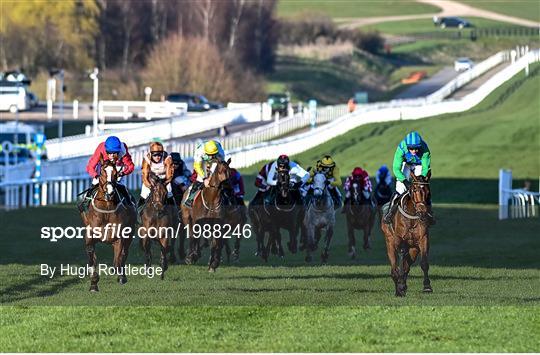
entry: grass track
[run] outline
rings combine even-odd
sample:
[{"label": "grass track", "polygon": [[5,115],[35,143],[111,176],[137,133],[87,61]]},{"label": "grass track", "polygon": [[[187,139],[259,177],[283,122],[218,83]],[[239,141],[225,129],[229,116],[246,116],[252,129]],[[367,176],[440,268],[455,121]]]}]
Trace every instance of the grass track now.
[{"label": "grass track", "polygon": [[427,13],[436,13],[441,10],[437,7],[408,0],[317,0],[313,1],[303,0],[280,0],[277,4],[277,13],[279,17],[296,17],[301,16],[306,13],[317,13],[326,15],[333,18],[347,18],[400,15]]},{"label": "grass track", "polygon": [[460,0],[460,2],[479,8],[495,12],[502,14],[526,19],[538,22],[540,22],[540,3],[536,0],[495,0],[497,1],[489,0]]}]

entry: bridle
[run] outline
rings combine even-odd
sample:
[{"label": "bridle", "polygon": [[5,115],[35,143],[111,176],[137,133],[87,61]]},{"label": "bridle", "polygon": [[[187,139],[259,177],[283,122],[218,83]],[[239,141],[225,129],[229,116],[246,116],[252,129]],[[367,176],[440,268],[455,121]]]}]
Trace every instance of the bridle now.
[{"label": "bridle", "polygon": [[[404,194],[403,195],[400,200],[400,203],[398,203],[398,209],[401,214],[405,217],[414,220],[421,219],[423,218],[419,215],[417,206],[423,206],[427,208],[426,203],[427,202],[416,202],[413,197],[414,191],[409,190]],[[412,215],[408,213],[403,209],[402,204],[404,199],[407,195],[410,196],[410,199],[413,205],[414,211],[415,209],[415,215]],[[425,185],[429,186],[429,182],[416,181],[412,181],[410,185],[420,185],[425,186]]]}]

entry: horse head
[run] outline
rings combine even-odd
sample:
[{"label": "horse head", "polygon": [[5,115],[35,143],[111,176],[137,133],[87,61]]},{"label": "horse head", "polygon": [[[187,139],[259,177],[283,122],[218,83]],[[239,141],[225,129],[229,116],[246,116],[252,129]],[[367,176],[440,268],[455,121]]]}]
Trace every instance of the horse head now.
[{"label": "horse head", "polygon": [[227,161],[223,161],[220,159],[214,159],[210,161],[209,168],[209,186],[213,188],[220,188],[223,183],[228,183],[231,176],[230,169],[229,165],[232,159],[228,159]]},{"label": "horse head", "polygon": [[149,178],[151,186],[150,201],[153,207],[157,210],[163,210],[167,194],[167,189],[165,185],[164,180],[160,178],[154,173],[150,171]]},{"label": "horse head", "polygon": [[413,205],[417,215],[422,216],[426,216],[428,210],[427,206],[427,202],[429,198],[430,192],[430,185],[429,183],[430,177],[429,173],[427,177],[421,176],[416,176],[413,174],[411,174],[412,181],[411,186],[409,191]]},{"label": "horse head", "polygon": [[327,188],[327,184],[326,186],[327,179],[324,173],[320,172],[318,172],[314,174],[313,179],[313,193],[314,197],[318,200],[323,199],[321,198],[325,196],[325,194]]},{"label": "horse head", "polygon": [[288,196],[290,187],[290,175],[288,171],[286,170],[278,170],[277,173],[277,184],[276,184],[278,191],[282,198],[286,198]]},{"label": "horse head", "polygon": [[108,160],[102,160],[100,164],[101,168],[100,170],[99,183],[99,189],[103,194],[106,201],[112,200],[114,195],[114,187],[117,181],[119,171],[114,161]]}]

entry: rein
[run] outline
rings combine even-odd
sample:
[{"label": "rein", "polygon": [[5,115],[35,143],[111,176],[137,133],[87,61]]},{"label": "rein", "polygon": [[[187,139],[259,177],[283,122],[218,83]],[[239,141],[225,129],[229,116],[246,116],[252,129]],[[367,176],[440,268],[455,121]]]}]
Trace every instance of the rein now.
[{"label": "rein", "polygon": [[411,215],[406,212],[401,206],[405,197],[408,195],[410,195],[408,191],[407,193],[403,195],[400,201],[400,203],[398,203],[398,209],[399,211],[404,217],[409,219],[414,220],[420,219],[420,217],[415,215]]}]

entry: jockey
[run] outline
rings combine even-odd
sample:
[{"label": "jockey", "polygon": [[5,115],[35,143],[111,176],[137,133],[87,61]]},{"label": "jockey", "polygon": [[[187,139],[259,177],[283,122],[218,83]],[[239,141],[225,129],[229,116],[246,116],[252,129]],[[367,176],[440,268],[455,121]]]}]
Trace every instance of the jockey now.
[{"label": "jockey", "polygon": [[341,205],[342,197],[338,187],[343,185],[339,173],[339,168],[338,168],[330,155],[325,155],[322,159],[317,161],[315,170],[310,170],[310,177],[308,180],[306,185],[303,190],[303,194],[304,196],[308,193],[311,188],[312,179],[316,172],[321,172],[325,174],[326,178],[329,183],[328,190],[333,200],[335,209],[338,209]]},{"label": "jockey", "polygon": [[242,175],[236,169],[232,168],[231,169],[230,184],[231,184],[237,204],[242,205],[244,205],[244,198],[245,192],[244,187],[244,183]]},{"label": "jockey", "polygon": [[103,142],[99,144],[88,162],[86,169],[89,175],[93,178],[92,183],[92,187],[83,198],[81,206],[85,212],[87,209],[92,192],[99,182],[100,170],[100,161],[105,160],[110,160],[123,168],[119,171],[117,185],[119,191],[128,203],[134,204],[133,199],[126,187],[119,181],[121,177],[132,173],[134,169],[134,165],[126,144],[121,142],[117,136],[110,136]]},{"label": "jockey", "polygon": [[258,189],[256,194],[250,203],[251,204],[257,204],[261,202],[266,191],[270,190],[270,187],[267,182],[268,174],[270,169],[272,165],[272,162],[269,162],[262,167],[259,172],[255,180],[254,184]]},{"label": "jockey", "polygon": [[152,142],[150,145],[150,151],[144,156],[142,164],[142,179],[143,183],[141,189],[140,198],[138,204],[139,213],[142,209],[142,208],[151,191],[150,188],[152,185],[150,178],[150,173],[155,174],[158,178],[163,179],[167,190],[167,197],[170,203],[173,197],[171,183],[173,176],[173,165],[171,157],[165,152],[162,143],[158,142]]},{"label": "jockey", "polygon": [[278,158],[270,167],[268,174],[267,183],[270,187],[277,186],[277,171],[286,171],[289,173],[291,186],[295,192],[297,202],[301,202],[301,197],[297,190],[306,183],[310,176],[310,174],[299,165],[295,161],[291,162],[288,156],[282,153]]},{"label": "jockey", "polygon": [[186,167],[185,163],[181,158],[180,154],[177,152],[171,152],[170,156],[172,160],[173,168],[173,177],[172,184],[178,186],[182,186],[188,187],[192,181],[190,179],[192,174],[191,174],[190,170]]},{"label": "jockey", "polygon": [[372,185],[367,171],[359,167],[355,167],[352,172],[350,176],[346,179],[344,186],[346,200],[345,201],[346,205],[350,199],[351,195],[351,188],[354,183],[357,183],[361,188],[365,199],[369,201],[372,191]]},{"label": "jockey", "polygon": [[386,185],[391,186],[393,179],[391,174],[389,174],[389,170],[387,166],[386,165],[382,165],[376,173],[375,179],[378,186],[382,181]]},{"label": "jockey", "polygon": [[195,150],[193,168],[194,166],[195,176],[194,183],[190,185],[187,199],[183,202],[187,207],[191,207],[196,194],[203,186],[208,186],[209,182],[208,178],[206,175],[206,164],[215,159],[224,160],[225,156],[224,150],[219,142],[214,140],[210,140],[208,141],[199,143]]},{"label": "jockey", "polygon": [[[408,134],[400,143],[397,148],[394,156],[393,165],[393,172],[396,178],[396,192],[392,199],[387,213],[384,217],[384,222],[390,225],[394,214],[398,206],[396,202],[400,196],[408,191],[409,179],[411,172],[417,176],[427,176],[430,170],[431,155],[427,144],[421,137],[418,132],[414,131]],[[430,225],[435,223],[432,214],[430,197],[428,197],[428,213]]]}]

